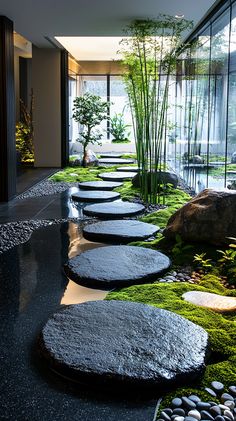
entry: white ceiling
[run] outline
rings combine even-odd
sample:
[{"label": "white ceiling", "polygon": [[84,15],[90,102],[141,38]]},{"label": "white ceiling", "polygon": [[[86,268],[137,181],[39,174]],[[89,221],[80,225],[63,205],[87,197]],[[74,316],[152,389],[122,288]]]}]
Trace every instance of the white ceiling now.
[{"label": "white ceiling", "polygon": [[186,19],[194,20],[195,25],[213,4],[216,0],[104,0],[0,0],[0,14],[6,16],[14,21],[15,25],[14,29],[20,34],[39,47],[50,47],[50,43],[45,37],[52,39],[56,36],[123,36],[122,32],[125,26],[135,19],[155,18],[159,13],[163,13],[172,15],[179,14],[184,14]]}]

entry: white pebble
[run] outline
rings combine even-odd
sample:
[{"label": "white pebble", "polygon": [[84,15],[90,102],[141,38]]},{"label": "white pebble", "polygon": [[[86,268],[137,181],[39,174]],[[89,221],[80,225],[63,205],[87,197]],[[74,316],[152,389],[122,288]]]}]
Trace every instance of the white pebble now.
[{"label": "white pebble", "polygon": [[190,416],[194,418],[199,421],[201,420],[201,414],[196,410],[191,410],[188,412],[188,416]]}]

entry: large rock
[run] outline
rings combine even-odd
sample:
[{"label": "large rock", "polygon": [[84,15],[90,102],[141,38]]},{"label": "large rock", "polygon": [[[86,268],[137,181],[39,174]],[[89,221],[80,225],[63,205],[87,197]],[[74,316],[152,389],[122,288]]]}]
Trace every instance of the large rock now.
[{"label": "large rock", "polygon": [[168,238],[175,238],[176,234],[179,234],[183,240],[191,242],[205,242],[217,245],[219,245],[227,243],[227,237],[236,237],[236,191],[226,189],[221,191],[217,191],[210,189],[205,189],[203,191],[172,215],[164,232],[164,235]]},{"label": "large rock", "polygon": [[232,164],[236,164],[236,152],[234,152],[231,157],[231,162]]},{"label": "large rock", "polygon": [[[162,183],[163,184],[172,184],[174,188],[176,188],[178,184],[178,178],[176,174],[166,171],[159,171],[158,174],[158,182]],[[140,180],[142,176],[142,174],[136,174],[132,180],[132,183],[134,187],[140,187]],[[150,192],[151,178],[151,174],[149,171],[148,176],[148,188]]]},{"label": "large rock", "polygon": [[43,329],[40,339],[40,351],[46,359],[51,369],[68,378],[88,384],[122,389],[127,387],[131,390],[136,387],[143,388],[154,387],[162,392],[164,387],[177,387],[181,384],[186,384],[199,376],[204,369],[204,365],[208,338],[205,330],[175,313],[143,304],[125,301],[95,301],[65,307],[50,318]]}]

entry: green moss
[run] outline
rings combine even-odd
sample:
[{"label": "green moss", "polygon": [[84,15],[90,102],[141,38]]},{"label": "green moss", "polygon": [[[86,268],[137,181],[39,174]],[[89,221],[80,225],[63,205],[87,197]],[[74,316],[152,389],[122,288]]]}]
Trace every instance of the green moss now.
[{"label": "green moss", "polygon": [[209,338],[209,342],[212,354],[202,378],[191,388],[180,388],[166,395],[163,402],[162,407],[167,406],[174,396],[188,395],[195,392],[205,400],[209,400],[209,395],[204,392],[203,388],[210,385],[212,380],[217,380],[221,381],[227,386],[236,383],[236,331],[235,327],[236,319],[236,314],[220,314],[204,308],[202,308],[187,302],[182,299],[183,293],[194,290],[211,292],[223,295],[231,295],[230,291],[223,287],[216,276],[210,275],[206,275],[201,281],[200,285],[194,285],[186,283],[174,283],[172,284],[160,283],[136,285],[109,293],[107,297],[108,300],[123,300],[139,302],[147,304],[174,312],[201,326],[208,332]]},{"label": "green moss", "polygon": [[131,201],[136,197],[140,197],[140,189],[138,188],[133,187],[132,182],[130,181],[125,181],[121,187],[115,189],[115,191],[119,192],[123,200]]}]

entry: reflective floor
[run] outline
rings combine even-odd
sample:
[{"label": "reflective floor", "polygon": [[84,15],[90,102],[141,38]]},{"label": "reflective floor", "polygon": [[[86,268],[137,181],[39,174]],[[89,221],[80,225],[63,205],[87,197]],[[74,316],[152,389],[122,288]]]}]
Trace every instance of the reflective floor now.
[{"label": "reflective floor", "polygon": [[[92,247],[104,246],[100,244],[90,243],[83,239],[80,225],[71,222],[51,226],[35,231],[28,242],[0,255],[0,336],[1,340],[0,353],[0,420],[23,421],[110,421],[132,421],[153,421],[157,397],[121,396],[110,391],[95,390],[78,384],[73,384],[66,380],[59,377],[45,367],[37,352],[37,342],[40,331],[52,313],[59,309],[60,305],[96,299],[104,299],[106,291],[92,290],[81,287],[66,278],[62,269],[68,258]],[[62,218],[79,215],[79,211],[72,206],[69,198],[70,192],[66,192],[58,195],[20,201],[14,205],[10,204],[5,208],[5,212],[0,208],[0,214],[1,222],[23,219],[36,218],[42,219],[57,218]]]}]

